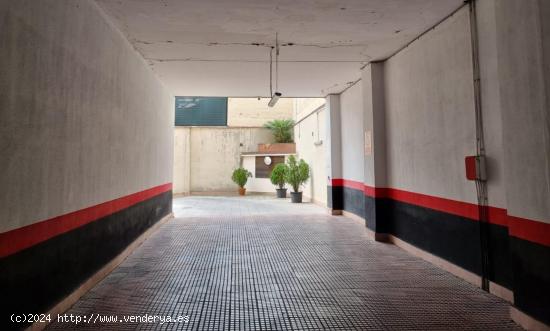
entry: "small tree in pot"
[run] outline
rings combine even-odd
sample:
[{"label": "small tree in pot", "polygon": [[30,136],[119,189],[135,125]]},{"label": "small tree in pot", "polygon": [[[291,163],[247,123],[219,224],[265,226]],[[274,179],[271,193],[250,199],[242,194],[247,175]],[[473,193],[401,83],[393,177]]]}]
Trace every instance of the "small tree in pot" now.
[{"label": "small tree in pot", "polygon": [[292,119],[278,119],[267,122],[264,127],[271,130],[275,140],[278,143],[293,143],[292,135],[292,131],[295,123]]},{"label": "small tree in pot", "polygon": [[310,171],[309,166],[305,161],[301,159],[297,161],[295,156],[292,155],[288,158],[287,163],[288,169],[285,176],[285,181],[293,188],[293,192],[291,192],[291,201],[294,203],[302,203],[302,192],[299,191],[301,185],[302,185],[309,179],[310,175]]},{"label": "small tree in pot", "polygon": [[287,165],[283,163],[276,164],[272,171],[270,177],[271,183],[279,187],[276,189],[277,193],[277,198],[286,198],[287,189],[284,186],[286,182],[285,180],[285,176],[288,170],[288,169]]},{"label": "small tree in pot", "polygon": [[247,170],[241,167],[234,170],[232,175],[232,179],[239,187],[239,195],[245,195],[246,191],[244,187],[246,184],[249,177],[252,177],[252,174]]}]

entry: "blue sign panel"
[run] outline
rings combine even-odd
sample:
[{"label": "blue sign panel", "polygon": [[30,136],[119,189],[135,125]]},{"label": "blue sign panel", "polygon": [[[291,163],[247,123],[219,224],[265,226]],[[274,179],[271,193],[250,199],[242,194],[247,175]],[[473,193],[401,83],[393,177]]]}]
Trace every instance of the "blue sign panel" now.
[{"label": "blue sign panel", "polygon": [[227,97],[193,97],[177,96],[175,99],[175,126],[227,126]]}]

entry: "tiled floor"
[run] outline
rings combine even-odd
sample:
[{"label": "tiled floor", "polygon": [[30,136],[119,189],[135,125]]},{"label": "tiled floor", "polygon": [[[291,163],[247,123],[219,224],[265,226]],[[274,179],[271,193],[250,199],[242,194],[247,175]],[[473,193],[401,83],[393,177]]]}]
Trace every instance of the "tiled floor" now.
[{"label": "tiled floor", "polygon": [[93,318],[99,315],[114,315],[121,319],[125,315],[153,315],[188,316],[189,322],[173,323],[110,323],[90,322],[77,324],[55,323],[50,325],[51,329],[85,328],[120,329],[245,330],[302,330],[306,329],[351,330],[488,330],[519,329],[509,318],[507,303],[446,272],[391,245],[373,242],[367,236],[362,224],[349,218],[328,216],[323,209],[311,204],[294,205],[284,201],[263,197],[189,197],[175,199],[174,208],[177,217],[165,224],[106,278],[74,305],[68,313]]}]

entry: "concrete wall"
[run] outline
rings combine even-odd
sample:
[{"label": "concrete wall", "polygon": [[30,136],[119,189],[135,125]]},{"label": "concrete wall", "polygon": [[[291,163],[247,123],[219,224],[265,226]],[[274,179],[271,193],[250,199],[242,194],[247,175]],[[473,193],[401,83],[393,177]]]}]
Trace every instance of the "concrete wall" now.
[{"label": "concrete wall", "polygon": [[236,184],[232,183],[231,176],[233,170],[241,165],[240,153],[256,151],[258,143],[274,143],[271,132],[267,129],[261,128],[202,127],[201,127],[190,127],[186,128],[176,128],[174,132],[175,138],[174,153],[175,157],[174,170],[174,194],[197,192],[232,192],[237,189]]},{"label": "concrete wall", "polygon": [[174,157],[173,180],[173,190],[174,194],[186,194],[190,193],[191,159],[191,148],[190,141],[191,133],[190,135],[191,128],[187,127],[176,127],[174,130]]},{"label": "concrete wall", "polygon": [[290,98],[281,98],[274,107],[268,107],[269,98],[260,98],[259,100],[256,98],[228,98],[228,126],[245,127],[261,127],[268,121],[275,119],[291,119],[293,115],[293,109],[294,99]]},{"label": "concrete wall", "polygon": [[144,231],[171,211],[173,98],[160,83],[144,61],[118,30],[111,25],[94,1],[47,1],[24,0],[20,1],[0,1],[0,139],[0,186],[2,190],[0,198],[0,287],[2,311],[41,313],[48,309],[120,252]]},{"label": "concrete wall", "polygon": [[297,123],[294,129],[294,134],[296,145],[297,156],[303,159],[310,165],[311,173],[311,178],[303,188],[304,198],[321,205],[326,205],[327,197],[327,191],[326,152],[326,131],[325,116],[324,99],[320,98],[310,98],[308,99],[295,99],[295,114]]}]

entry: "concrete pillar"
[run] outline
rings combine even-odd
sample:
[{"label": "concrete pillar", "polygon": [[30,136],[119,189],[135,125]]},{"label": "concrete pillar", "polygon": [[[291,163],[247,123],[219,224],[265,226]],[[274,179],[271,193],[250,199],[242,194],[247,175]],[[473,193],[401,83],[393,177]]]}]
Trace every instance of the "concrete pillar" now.
[{"label": "concrete pillar", "polygon": [[341,134],[340,105],[340,95],[331,94],[326,97],[326,132],[326,141],[325,148],[327,175],[327,207],[331,210],[333,214],[341,214],[343,207],[343,190],[342,186],[337,186],[333,185],[333,180],[337,180],[342,178]]},{"label": "concrete pillar", "polygon": [[384,189],[387,185],[386,178],[386,143],[385,120],[384,67],[383,62],[370,63],[362,72],[364,116],[364,166],[365,219],[367,227],[376,233],[376,238],[382,240],[385,236],[377,234],[385,234],[387,231],[383,223],[385,218],[383,217],[384,205]]}]

